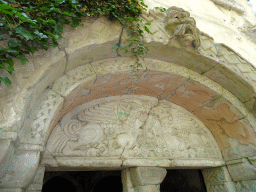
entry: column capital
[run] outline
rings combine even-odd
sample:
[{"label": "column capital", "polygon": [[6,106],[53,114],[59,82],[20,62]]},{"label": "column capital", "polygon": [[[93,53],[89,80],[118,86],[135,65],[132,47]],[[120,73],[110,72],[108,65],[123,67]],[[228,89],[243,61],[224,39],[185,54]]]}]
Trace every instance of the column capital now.
[{"label": "column capital", "polygon": [[135,167],[137,168],[133,168],[127,169],[122,171],[122,176],[123,188],[125,192],[160,192],[160,185],[161,183],[164,179],[167,173],[167,172],[164,168],[156,167]]}]

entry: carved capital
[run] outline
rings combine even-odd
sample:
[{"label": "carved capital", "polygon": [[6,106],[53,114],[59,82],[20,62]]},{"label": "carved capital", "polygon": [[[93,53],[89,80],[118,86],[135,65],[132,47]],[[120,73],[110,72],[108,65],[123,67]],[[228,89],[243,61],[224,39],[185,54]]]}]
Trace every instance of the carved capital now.
[{"label": "carved capital", "polygon": [[130,177],[135,190],[135,192],[153,192],[160,191],[160,185],[161,183],[164,179],[167,173],[167,172],[164,168],[154,167],[138,167],[136,168],[131,168],[130,171]]}]

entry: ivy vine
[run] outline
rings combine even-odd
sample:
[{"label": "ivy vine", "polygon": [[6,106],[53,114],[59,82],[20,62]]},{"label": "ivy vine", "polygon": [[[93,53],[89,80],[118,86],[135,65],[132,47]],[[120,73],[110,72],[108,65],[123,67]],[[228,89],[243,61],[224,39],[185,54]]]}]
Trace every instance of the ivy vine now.
[{"label": "ivy vine", "polygon": [[[122,25],[127,26],[133,37],[125,40],[129,41],[129,45],[125,47],[114,46],[115,49],[126,49],[127,53],[129,51],[137,56],[137,60],[136,64],[131,66],[135,71],[131,74],[135,77],[137,69],[142,66],[139,62],[139,56],[146,54],[141,38],[143,35],[144,30],[141,30],[141,25],[144,25],[145,31],[149,33],[147,25],[151,24],[148,22],[144,23],[143,20],[138,18],[141,13],[142,15],[142,10],[147,10],[147,5],[143,4],[143,0],[60,0],[4,0],[0,0],[0,29],[1,33],[0,40],[0,68],[5,69],[10,75],[14,70],[14,63],[12,58],[17,58],[23,66],[28,60],[28,55],[32,54],[37,50],[41,48],[46,50],[50,47],[54,47],[58,46],[58,39],[62,39],[63,24],[71,24],[74,28],[80,25],[82,18],[94,16],[98,17],[102,15],[106,16],[111,20],[118,19]],[[8,77],[0,77],[0,83],[3,82],[8,86],[12,83]],[[166,11],[162,9],[159,11]]]}]

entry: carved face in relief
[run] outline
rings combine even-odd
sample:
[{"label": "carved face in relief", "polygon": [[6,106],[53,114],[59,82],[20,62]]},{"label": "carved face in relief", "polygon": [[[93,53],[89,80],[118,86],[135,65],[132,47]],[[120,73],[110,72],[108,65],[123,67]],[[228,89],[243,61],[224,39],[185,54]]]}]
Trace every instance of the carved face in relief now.
[{"label": "carved face in relief", "polygon": [[190,17],[190,13],[186,11],[181,8],[179,8],[174,6],[169,8],[166,12],[167,16],[166,15],[165,26],[166,30],[170,32],[170,35],[180,37],[182,44],[186,46],[191,45],[195,48],[198,48],[200,45],[199,31],[196,27],[196,23],[194,19],[195,18]]}]

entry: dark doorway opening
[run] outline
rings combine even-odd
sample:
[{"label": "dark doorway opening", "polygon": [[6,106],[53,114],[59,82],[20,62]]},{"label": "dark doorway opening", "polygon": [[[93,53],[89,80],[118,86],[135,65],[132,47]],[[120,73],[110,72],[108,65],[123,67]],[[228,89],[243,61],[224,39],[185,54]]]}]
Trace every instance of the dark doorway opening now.
[{"label": "dark doorway opening", "polygon": [[[121,192],[123,191],[121,179],[121,171],[56,171],[52,172],[45,172],[43,189],[42,192],[52,192],[61,191],[84,192],[100,192],[104,190],[114,192]],[[202,170],[198,170],[186,169],[182,170],[167,170],[167,174],[164,180],[160,186],[160,191],[163,192],[206,192],[206,189],[201,171]]]},{"label": "dark doorway opening", "polygon": [[164,180],[161,184],[160,187],[160,191],[163,192],[206,192],[206,187],[204,183],[204,180],[202,175],[201,170],[197,170],[187,169],[182,170],[178,169],[180,170],[167,170],[167,174]]},{"label": "dark doorway opening", "polygon": [[53,172],[45,172],[44,181],[42,192],[51,192],[62,191],[83,192],[99,192],[103,191],[102,189],[113,192],[122,192],[121,171],[55,171]]}]

